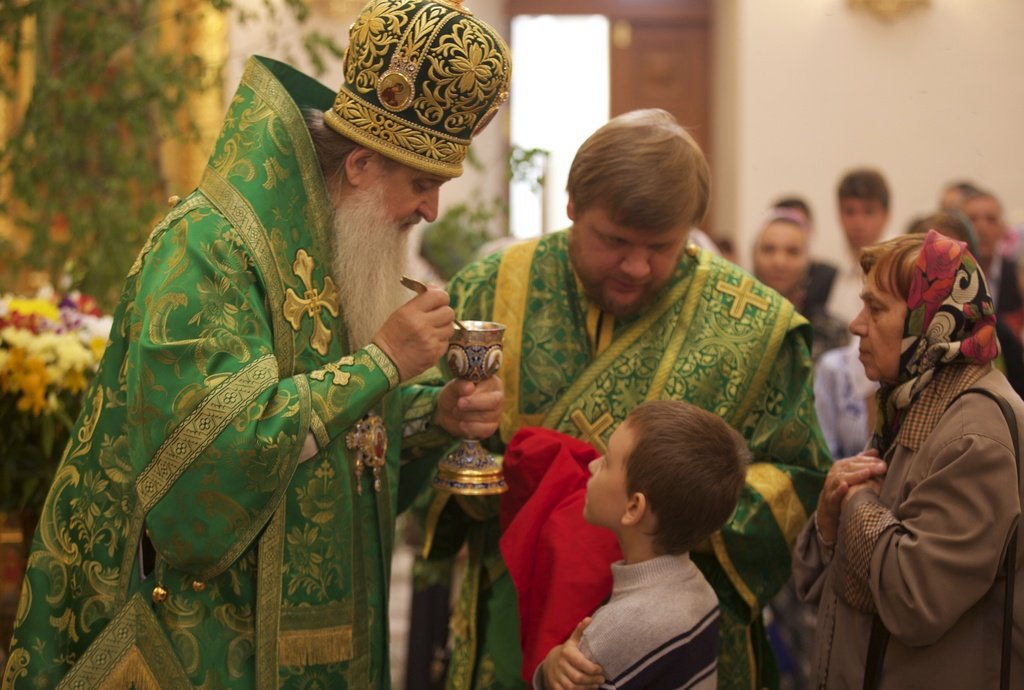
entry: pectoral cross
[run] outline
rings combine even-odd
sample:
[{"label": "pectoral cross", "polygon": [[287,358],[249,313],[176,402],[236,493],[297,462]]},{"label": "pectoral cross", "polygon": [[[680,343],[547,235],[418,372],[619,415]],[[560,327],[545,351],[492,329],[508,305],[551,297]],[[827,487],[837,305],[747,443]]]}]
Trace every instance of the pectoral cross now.
[{"label": "pectoral cross", "polygon": [[309,374],[310,378],[320,381],[325,380],[327,372],[332,374],[332,383],[335,385],[343,385],[347,384],[351,377],[350,373],[343,371],[340,366],[349,366],[353,365],[355,361],[353,357],[349,356],[344,356],[337,362],[332,362],[324,366],[320,369]]},{"label": "pectoral cross", "polygon": [[752,289],[753,281],[748,275],[742,279],[740,286],[736,286],[723,279],[717,283],[716,289],[721,292],[734,298],[728,314],[735,319],[741,319],[748,304],[749,306],[766,311],[769,305],[768,300],[755,294]]},{"label": "pectoral cross", "polygon": [[305,289],[302,297],[289,287],[286,292],[286,297],[283,309],[285,316],[295,331],[300,330],[303,317],[308,316],[313,319],[313,331],[310,338],[310,343],[314,350],[323,355],[327,354],[332,335],[330,329],[325,326],[320,318],[321,309],[325,309],[333,316],[338,316],[337,302],[338,294],[332,278],[328,276],[324,278],[324,286],[322,290],[314,289],[312,282],[313,260],[304,249],[299,249],[293,264],[293,272],[301,279]]},{"label": "pectoral cross", "polygon": [[580,432],[582,440],[595,447],[600,453],[604,454],[607,449],[601,435],[614,424],[614,420],[608,412],[605,412],[592,423],[586,417],[582,410],[577,409],[570,414],[570,418]]}]

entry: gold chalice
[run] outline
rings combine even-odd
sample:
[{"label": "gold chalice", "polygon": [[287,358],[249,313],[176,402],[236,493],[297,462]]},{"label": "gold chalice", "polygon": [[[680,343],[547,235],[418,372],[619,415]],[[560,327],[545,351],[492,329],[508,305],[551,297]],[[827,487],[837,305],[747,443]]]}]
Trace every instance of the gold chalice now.
[{"label": "gold chalice", "polygon": [[[465,320],[455,331],[449,344],[445,359],[446,368],[452,377],[476,383],[495,375],[500,368],[502,360],[502,337],[506,326],[494,322]],[[433,486],[440,490],[463,495],[490,495],[504,493],[508,488],[502,474],[502,469],[497,459],[484,448],[477,439],[466,438],[439,463]]]}]

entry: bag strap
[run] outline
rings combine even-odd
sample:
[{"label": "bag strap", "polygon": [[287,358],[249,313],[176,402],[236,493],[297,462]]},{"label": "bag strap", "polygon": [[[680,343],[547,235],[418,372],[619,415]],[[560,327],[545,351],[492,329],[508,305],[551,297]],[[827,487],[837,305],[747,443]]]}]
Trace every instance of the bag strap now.
[{"label": "bag strap", "polygon": [[[1014,587],[1016,563],[1016,548],[1019,523],[1019,517],[1011,532],[1003,562],[1004,583],[1005,587],[1000,670],[1000,690],[1010,690],[1010,666],[1012,650],[1012,634]],[[882,666],[890,634],[876,612],[873,618],[868,647],[862,690],[876,690],[880,687]],[[1020,483],[1021,459],[1017,421],[1012,409],[1007,401],[1000,394],[981,388],[970,388],[961,392],[953,401],[969,393],[979,393],[993,400],[1000,408],[1010,432],[1016,463],[1017,487]]]},{"label": "bag strap", "polygon": [[[1007,547],[1003,565],[1005,592],[1004,599],[1004,612],[1002,634],[1000,678],[1000,690],[1009,690],[1010,665],[1012,650],[1012,633],[1016,551],[1019,518],[1012,530]],[[1017,480],[1018,488],[1020,481],[1020,451],[1016,418],[1010,405],[1001,395],[985,389],[971,388],[964,391],[961,395],[974,392],[987,396],[999,405],[1010,431],[1016,460]]]}]

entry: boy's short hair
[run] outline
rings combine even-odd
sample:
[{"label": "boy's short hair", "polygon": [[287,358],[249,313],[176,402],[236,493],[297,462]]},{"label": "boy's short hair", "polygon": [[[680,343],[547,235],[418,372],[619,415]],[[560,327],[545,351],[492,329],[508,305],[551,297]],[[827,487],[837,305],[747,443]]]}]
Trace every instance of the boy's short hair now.
[{"label": "boy's short hair", "polygon": [[645,402],[633,410],[626,419],[634,436],[635,444],[626,463],[627,494],[643,493],[657,520],[657,531],[653,534],[655,549],[662,554],[682,554],[693,549],[721,527],[733,512],[743,487],[750,455],[742,436],[717,415],[685,402],[668,400]]},{"label": "boy's short hair", "polygon": [[841,179],[837,192],[839,202],[849,198],[878,201],[885,210],[889,210],[890,198],[889,188],[883,176],[878,171],[871,169],[858,169],[849,172]]}]

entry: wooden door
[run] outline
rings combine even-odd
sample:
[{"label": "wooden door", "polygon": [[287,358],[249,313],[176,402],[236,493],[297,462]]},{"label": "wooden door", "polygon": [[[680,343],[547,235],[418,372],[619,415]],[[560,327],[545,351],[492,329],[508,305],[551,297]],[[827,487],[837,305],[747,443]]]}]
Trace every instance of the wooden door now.
[{"label": "wooden door", "polygon": [[[659,107],[671,112],[692,134],[712,162],[711,81],[711,0],[555,0],[508,0],[509,16],[551,14],[601,14],[609,18],[610,26],[610,75],[611,117],[638,108]],[[703,226],[711,232],[712,224],[709,218]]]}]

